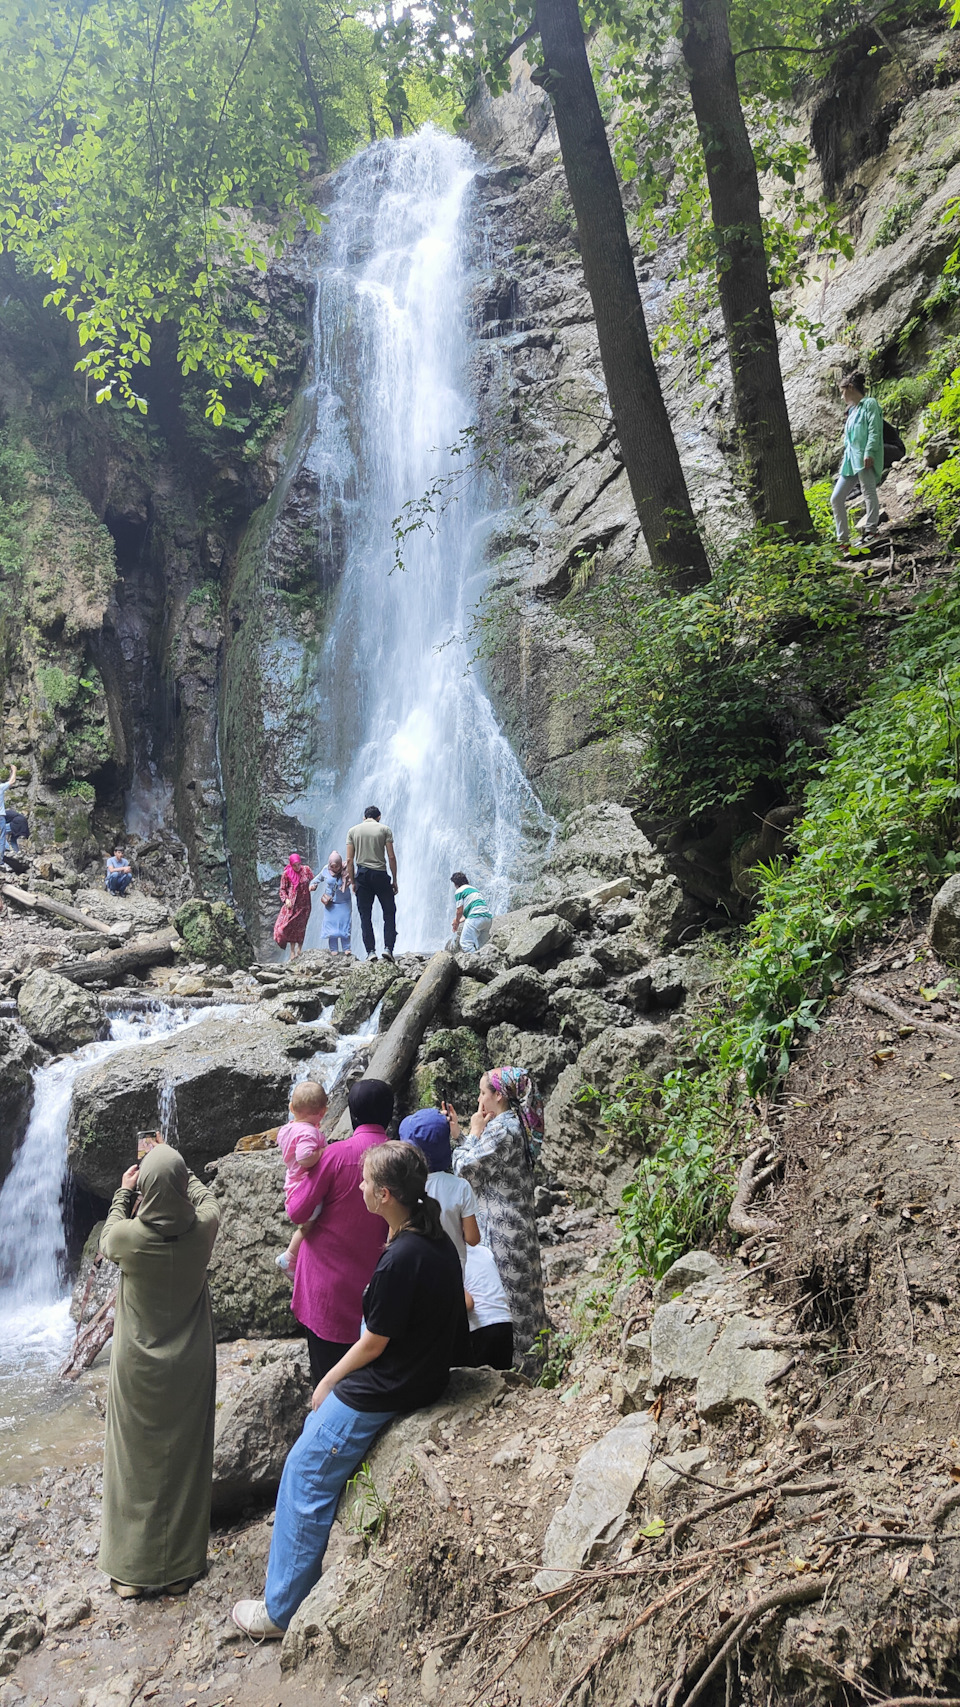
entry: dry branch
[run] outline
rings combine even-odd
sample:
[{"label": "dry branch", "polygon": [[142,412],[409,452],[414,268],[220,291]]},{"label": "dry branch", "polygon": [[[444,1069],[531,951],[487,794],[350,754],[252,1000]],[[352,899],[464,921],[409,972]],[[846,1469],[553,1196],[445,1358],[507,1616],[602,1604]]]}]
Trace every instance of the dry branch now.
[{"label": "dry branch", "polygon": [[96,1357],[113,1335],[118,1290],[114,1291],[87,1325],[79,1325],[75,1342],[70,1355],[60,1371],[61,1380],[74,1380],[93,1363]]},{"label": "dry branch", "polygon": [[770,1144],[764,1143],[755,1149],[744,1161],[741,1167],[737,1189],[727,1220],[731,1230],[744,1236],[773,1232],[777,1230],[777,1224],[769,1217],[750,1213],[750,1207],[759,1190],[782,1164],[778,1158],[761,1169],[760,1165],[771,1153]]},{"label": "dry branch", "polygon": [[645,1608],[639,1616],[621,1629],[593,1658],[584,1665],[558,1699],[553,1703],[553,1707],[563,1707],[595,1670],[657,1613],[713,1571],[713,1566],[708,1564],[702,1570],[675,1586]]},{"label": "dry branch", "polygon": [[885,1016],[899,1025],[922,1031],[934,1036],[960,1041],[960,1031],[944,1023],[929,1021],[913,1015],[882,994],[872,991],[861,985],[857,987],[853,993],[864,1006]]},{"label": "dry branch", "polygon": [[93,931],[109,937],[116,937],[113,928],[94,916],[30,891],[23,890],[12,884],[4,883],[0,885],[0,891],[7,898],[22,906],[44,911],[73,923],[80,924]]},{"label": "dry branch", "polygon": [[431,1462],[427,1454],[420,1448],[414,1448],[411,1454],[412,1461],[420,1473],[429,1492],[443,1510],[450,1510],[453,1504],[452,1496],[443,1478]]},{"label": "dry branch", "polygon": [[792,1481],[800,1469],[810,1469],[832,1456],[832,1448],[827,1447],[814,1452],[799,1462],[760,1480],[734,1490],[714,1500],[706,1502],[678,1519],[665,1536],[666,1541],[672,1548],[686,1530],[702,1520],[739,1502]]},{"label": "dry branch", "polygon": [[950,1488],[937,1499],[926,1518],[926,1523],[930,1530],[938,1530],[951,1510],[960,1503],[960,1486],[955,1486]]}]

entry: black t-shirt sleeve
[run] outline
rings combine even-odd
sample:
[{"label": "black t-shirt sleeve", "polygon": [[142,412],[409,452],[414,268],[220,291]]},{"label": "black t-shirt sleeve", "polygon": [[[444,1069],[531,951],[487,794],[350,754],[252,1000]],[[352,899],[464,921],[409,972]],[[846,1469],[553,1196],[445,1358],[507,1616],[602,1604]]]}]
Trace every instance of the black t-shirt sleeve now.
[{"label": "black t-shirt sleeve", "polygon": [[363,1296],[363,1317],[365,1325],[370,1332],[389,1339],[403,1337],[408,1331],[413,1293],[410,1283],[410,1276],[404,1272],[404,1265],[391,1260],[392,1254],[389,1250],[383,1254]]}]

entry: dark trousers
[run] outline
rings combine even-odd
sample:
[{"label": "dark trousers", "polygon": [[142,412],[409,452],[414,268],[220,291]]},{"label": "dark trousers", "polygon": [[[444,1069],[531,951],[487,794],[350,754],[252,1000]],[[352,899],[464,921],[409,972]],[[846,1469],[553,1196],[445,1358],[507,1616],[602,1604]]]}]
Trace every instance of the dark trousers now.
[{"label": "dark trousers", "polygon": [[384,949],[392,954],[396,942],[396,907],[391,878],[389,873],[361,866],[357,869],[355,879],[355,893],[360,920],[363,944],[367,954],[375,952],[375,938],[372,917],[374,899],[379,900],[383,917]]},{"label": "dark trousers", "polygon": [[474,1367],[486,1366],[500,1370],[509,1369],[513,1363],[513,1327],[511,1322],[499,1322],[471,1331],[470,1344]]},{"label": "dark trousers", "polygon": [[342,1344],[322,1339],[305,1326],[304,1331],[306,1337],[311,1374],[314,1383],[318,1384],[325,1376],[341,1359],[351,1347],[352,1342]]}]

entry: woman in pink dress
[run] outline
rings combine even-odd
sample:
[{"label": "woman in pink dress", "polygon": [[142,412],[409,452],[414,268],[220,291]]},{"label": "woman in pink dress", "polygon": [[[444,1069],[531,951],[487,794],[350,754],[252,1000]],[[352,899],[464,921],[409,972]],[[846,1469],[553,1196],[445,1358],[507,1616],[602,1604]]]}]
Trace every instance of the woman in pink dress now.
[{"label": "woman in pink dress", "polygon": [[289,854],[288,862],[281,876],[279,893],[282,905],[274,927],[273,936],[275,942],[281,949],[289,945],[291,962],[301,954],[304,939],[312,908],[310,887],[314,873],[297,852]]}]

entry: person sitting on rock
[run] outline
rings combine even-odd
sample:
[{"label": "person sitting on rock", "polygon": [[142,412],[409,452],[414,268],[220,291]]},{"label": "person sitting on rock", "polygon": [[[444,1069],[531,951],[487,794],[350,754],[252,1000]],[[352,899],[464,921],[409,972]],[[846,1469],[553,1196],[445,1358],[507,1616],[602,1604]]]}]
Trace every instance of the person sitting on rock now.
[{"label": "person sitting on rock", "polygon": [[467,1247],[480,1244],[476,1197],[469,1182],[453,1174],[449,1119],[445,1112],[435,1108],[425,1108],[405,1118],[399,1125],[399,1136],[402,1141],[416,1145],[424,1155],[428,1167],[427,1192],[440,1204],[442,1224],[458,1251],[463,1266],[466,1262]]},{"label": "person sitting on rock", "polygon": [[416,1145],[388,1141],[369,1148],[363,1157],[362,1196],[368,1212],[385,1220],[390,1234],[363,1297],[363,1327],[359,1339],[317,1385],[303,1431],[286,1460],[279,1489],[263,1599],[238,1601],[232,1613],[234,1623],[254,1640],[281,1638],[300,1604],[320,1580],[324,1556],[341,1493],[383,1428],[396,1416],[434,1404],[446,1388],[455,1350],[466,1330],[463,1276],[458,1254],[443,1230],[439,1206],[427,1192],[427,1163]]},{"label": "person sitting on rock", "polygon": [[117,845],[106,862],[105,888],[112,893],[121,896],[125,895],[133,880],[133,873],[122,845]]},{"label": "person sitting on rock", "polygon": [[[328,1105],[327,1091],[320,1083],[308,1080],[296,1084],[290,1097],[289,1112],[292,1119],[278,1131],[277,1143],[286,1164],[284,1188],[286,1203],[316,1164],[327,1142],[326,1136],[319,1126]],[[277,1266],[290,1276],[295,1273],[297,1253],[304,1238],[303,1228],[297,1226],[287,1248],[276,1257]],[[310,1219],[315,1221],[322,1211],[322,1202]]]},{"label": "person sitting on rock", "polygon": [[475,952],[485,946],[490,937],[493,916],[487,902],[476,888],[469,885],[466,874],[462,871],[455,871],[450,877],[455,889],[456,912],[451,927],[455,935],[459,930],[459,946],[463,952]]}]

